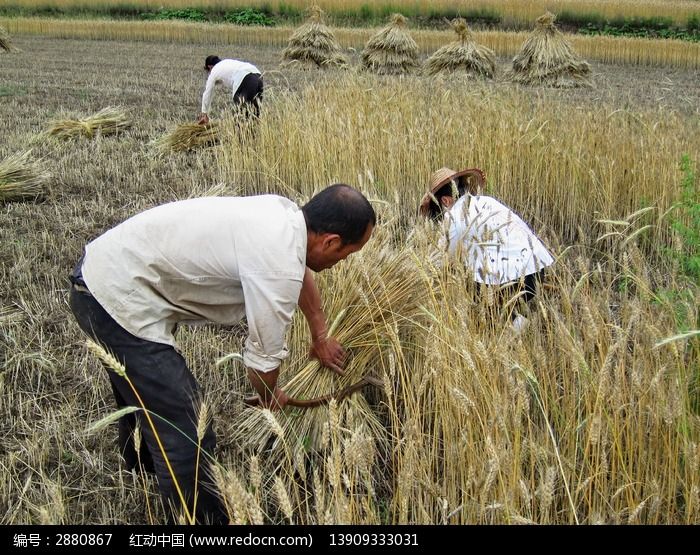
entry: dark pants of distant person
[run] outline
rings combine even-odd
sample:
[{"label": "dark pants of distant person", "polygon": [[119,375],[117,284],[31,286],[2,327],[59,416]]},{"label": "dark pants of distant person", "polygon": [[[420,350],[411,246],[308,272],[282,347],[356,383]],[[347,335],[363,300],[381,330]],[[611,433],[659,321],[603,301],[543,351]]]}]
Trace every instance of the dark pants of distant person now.
[{"label": "dark pants of distant person", "polygon": [[234,104],[239,105],[244,114],[248,117],[252,115],[259,119],[261,103],[263,96],[263,80],[261,74],[249,73],[243,80],[234,95]]},{"label": "dark pants of distant person", "polygon": [[[171,346],[141,339],[124,330],[102,307],[91,294],[82,279],[79,263],[71,276],[70,306],[81,329],[111,353],[124,365],[128,377],[149,412],[189,511],[192,515],[193,499],[197,491],[195,516],[198,523],[227,524],[228,520],[221,500],[213,484],[210,472],[211,465],[204,452],[214,455],[216,441],[210,421],[201,440],[199,454],[197,436],[199,388],[183,357]],[[170,524],[177,523],[176,514],[183,514],[180,496],[149,422],[142,412],[138,411],[122,417],[119,421],[119,449],[129,469],[141,467],[156,474]],[[127,380],[108,369],[108,374],[118,407],[132,406],[141,408],[141,403]],[[135,450],[133,435],[137,422],[141,430],[142,441],[139,453]]]},{"label": "dark pants of distant person", "polygon": [[[526,305],[534,298],[540,285],[545,281],[545,269],[524,276],[523,280],[504,285],[497,289],[496,296],[496,305],[503,306],[517,295],[520,295],[517,304]],[[481,286],[478,290],[477,296],[484,295],[484,287],[495,287],[493,286]],[[511,313],[511,319],[517,317],[517,312],[513,310]]]}]

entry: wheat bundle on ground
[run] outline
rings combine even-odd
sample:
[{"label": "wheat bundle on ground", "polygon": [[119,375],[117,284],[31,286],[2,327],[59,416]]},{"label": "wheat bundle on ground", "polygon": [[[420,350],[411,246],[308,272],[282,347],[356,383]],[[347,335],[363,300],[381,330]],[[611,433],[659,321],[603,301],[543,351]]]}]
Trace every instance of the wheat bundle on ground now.
[{"label": "wheat bundle on ground", "polygon": [[35,162],[30,160],[31,150],[11,156],[0,162],[0,203],[9,201],[40,198],[44,196],[46,184],[50,178],[50,174],[44,170]]},{"label": "wheat bundle on ground", "polygon": [[590,67],[588,63],[580,59],[566,40],[564,36],[554,25],[555,15],[548,12],[538,18],[534,32],[525,42],[520,51],[513,60],[510,77],[513,81],[524,84],[563,87],[590,86]]},{"label": "wheat bundle on ground", "polygon": [[425,71],[428,75],[434,75],[441,72],[465,72],[469,75],[492,78],[495,71],[495,53],[487,47],[477,44],[466,22],[462,17],[452,21],[452,26],[458,36],[458,40],[440,48],[427,60]]},{"label": "wheat bundle on ground", "polygon": [[50,126],[46,133],[51,136],[63,139],[82,137],[92,138],[99,135],[110,135],[115,134],[131,126],[131,122],[122,109],[115,107],[107,107],[92,115],[79,119],[73,119],[55,120],[50,122]]},{"label": "wheat bundle on ground", "polygon": [[19,52],[19,49],[13,45],[11,38],[8,32],[0,25],[0,51],[13,52]]},{"label": "wheat bundle on ground", "polygon": [[322,68],[337,67],[343,68],[347,66],[347,61],[341,52],[341,48],[333,33],[323,22],[323,11],[317,6],[313,6],[310,10],[310,15],[308,21],[295,31],[290,38],[287,46],[283,52],[283,57],[287,65],[296,64],[311,68],[318,67]]},{"label": "wheat bundle on ground", "polygon": [[154,149],[161,154],[166,154],[169,152],[180,152],[214,146],[220,142],[221,130],[219,123],[210,123],[206,125],[202,125],[197,123],[186,123],[179,125],[174,129],[151,143]]},{"label": "wheat bundle on ground", "polygon": [[382,29],[369,39],[361,55],[361,63],[363,68],[381,74],[398,74],[407,73],[414,70],[418,67],[418,46],[414,39],[410,36],[406,28],[406,18],[400,14],[394,14],[389,25]]}]

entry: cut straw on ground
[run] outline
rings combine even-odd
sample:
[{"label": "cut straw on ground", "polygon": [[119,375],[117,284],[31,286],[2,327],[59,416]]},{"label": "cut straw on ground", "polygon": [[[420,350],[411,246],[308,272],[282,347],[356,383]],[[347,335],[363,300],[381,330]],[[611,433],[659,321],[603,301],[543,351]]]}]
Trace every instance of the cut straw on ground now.
[{"label": "cut straw on ground", "polygon": [[214,146],[218,144],[220,139],[221,131],[220,125],[216,123],[211,123],[206,125],[202,125],[197,123],[187,123],[179,125],[151,143],[156,152],[162,155],[172,152],[181,152]]},{"label": "cut straw on ground", "polygon": [[0,162],[0,203],[11,201],[35,199],[43,196],[46,191],[45,187],[51,176],[36,162],[31,160],[31,151],[25,151],[11,156]]},{"label": "cut straw on ground", "polygon": [[92,115],[84,118],[76,119],[64,119],[51,121],[47,131],[47,135],[63,139],[68,139],[81,137],[92,138],[99,136],[116,134],[126,129],[131,126],[131,122],[123,110],[116,107],[107,107]]}]

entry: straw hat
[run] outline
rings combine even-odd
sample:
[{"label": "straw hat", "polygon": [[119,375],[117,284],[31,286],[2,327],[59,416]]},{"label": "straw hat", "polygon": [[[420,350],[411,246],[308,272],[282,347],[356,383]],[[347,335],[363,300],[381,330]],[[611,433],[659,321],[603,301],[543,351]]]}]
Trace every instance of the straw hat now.
[{"label": "straw hat", "polygon": [[457,172],[446,167],[442,167],[431,175],[428,192],[423,197],[419,206],[419,213],[427,218],[430,214],[430,205],[433,200],[436,193],[453,179],[458,180],[458,185],[463,185],[466,191],[472,194],[479,193],[485,186],[486,179],[483,171],[476,168],[465,169]]}]

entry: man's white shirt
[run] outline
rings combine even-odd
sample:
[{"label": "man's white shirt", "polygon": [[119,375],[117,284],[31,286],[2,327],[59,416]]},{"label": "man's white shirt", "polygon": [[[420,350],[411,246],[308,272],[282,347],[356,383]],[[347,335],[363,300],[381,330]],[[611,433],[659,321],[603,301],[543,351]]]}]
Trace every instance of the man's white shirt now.
[{"label": "man's white shirt", "polygon": [[298,301],[306,267],[307,230],[303,214],[297,205],[283,197],[272,195],[246,197],[207,197],[174,202],[153,208],[132,217],[88,244],[82,270],[85,283],[97,301],[121,326],[134,335],[143,339],[175,346],[174,332],[177,325],[209,322],[233,325],[246,316],[249,332],[244,353],[245,365],[261,371],[274,370],[288,354],[285,337]]},{"label": "man's white shirt", "polygon": [[211,105],[214,87],[217,83],[221,83],[226,87],[231,90],[231,94],[235,95],[243,80],[246,76],[252,73],[257,74],[261,73],[257,67],[247,62],[230,59],[224,59],[214,65],[209,74],[202,98],[202,103],[201,112],[208,115]]}]

